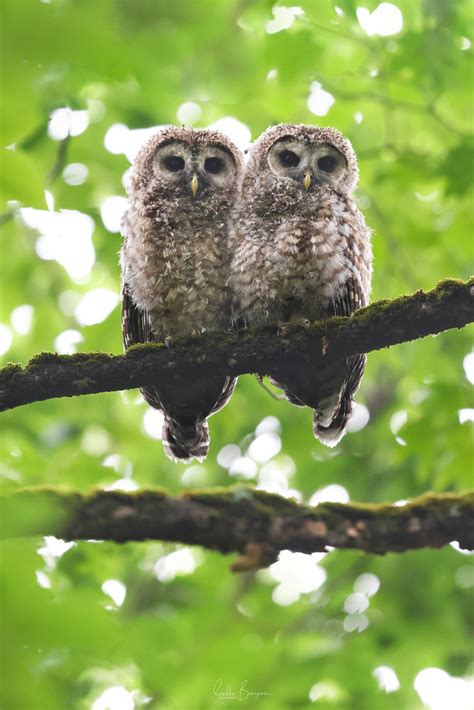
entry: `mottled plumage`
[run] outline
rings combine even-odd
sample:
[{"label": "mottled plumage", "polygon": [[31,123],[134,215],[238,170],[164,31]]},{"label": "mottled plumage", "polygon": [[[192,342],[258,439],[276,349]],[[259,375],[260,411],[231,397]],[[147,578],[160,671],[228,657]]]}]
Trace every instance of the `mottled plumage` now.
[{"label": "mottled plumage", "polygon": [[[234,321],[249,324],[300,324],[334,315],[348,316],[368,303],[371,275],[370,232],[352,197],[358,177],[356,156],[349,141],[334,129],[299,125],[282,124],[268,129],[252,147],[236,209],[230,241],[232,256],[229,282],[233,296]],[[352,398],[359,386],[365,366],[365,355],[360,355],[332,363],[329,349],[327,366],[303,369],[278,376],[276,384],[282,388],[290,401],[300,406],[307,405],[314,409],[314,435],[328,446],[336,445],[344,433],[352,411]]]},{"label": "mottled plumage", "polygon": [[[170,127],[156,134],[139,153],[133,167],[129,187],[129,205],[122,222],[123,245],[121,256],[123,289],[122,328],[125,348],[139,342],[165,341],[213,330],[224,330],[230,327],[230,302],[226,284],[228,268],[228,238],[230,217],[242,170],[242,157],[236,146],[217,130]],[[231,378],[184,379],[141,389],[146,401],[164,413],[163,440],[166,453],[170,458],[184,460],[206,457],[209,445],[207,418],[226,404],[234,389],[235,380]]]}]

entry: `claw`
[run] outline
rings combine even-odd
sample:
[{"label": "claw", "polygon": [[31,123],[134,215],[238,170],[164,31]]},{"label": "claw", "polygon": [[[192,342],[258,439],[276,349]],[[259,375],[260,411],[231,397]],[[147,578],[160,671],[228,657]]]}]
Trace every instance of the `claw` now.
[{"label": "claw", "polygon": [[289,319],[290,324],[294,327],[298,327],[308,329],[311,324],[310,320],[305,317],[297,312],[291,315]]},{"label": "claw", "polygon": [[206,328],[202,328],[200,329],[193,329],[190,334],[192,338],[193,337],[196,338],[201,336],[206,332]]},{"label": "claw", "polygon": [[165,347],[169,348],[173,346],[176,341],[176,338],[172,336],[166,336],[164,341]]},{"label": "claw", "polygon": [[291,328],[291,324],[287,322],[279,322],[277,328],[277,334],[278,336],[283,338],[287,337]]}]

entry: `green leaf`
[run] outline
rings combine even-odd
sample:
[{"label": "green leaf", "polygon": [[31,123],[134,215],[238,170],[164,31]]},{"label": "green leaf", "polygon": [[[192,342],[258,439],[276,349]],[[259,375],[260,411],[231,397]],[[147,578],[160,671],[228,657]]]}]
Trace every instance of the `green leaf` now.
[{"label": "green leaf", "polygon": [[44,179],[38,166],[32,157],[18,150],[3,149],[0,153],[0,198],[3,203],[12,200],[21,202],[23,206],[28,206],[45,209],[44,186]]}]

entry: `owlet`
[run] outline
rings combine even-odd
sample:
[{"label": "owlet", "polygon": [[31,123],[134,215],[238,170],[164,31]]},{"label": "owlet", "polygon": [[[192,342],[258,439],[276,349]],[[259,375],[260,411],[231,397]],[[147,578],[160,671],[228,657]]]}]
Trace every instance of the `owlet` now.
[{"label": "owlet", "polygon": [[[368,303],[372,266],[370,232],[352,197],[358,178],[356,157],[350,142],[334,129],[300,125],[281,124],[267,129],[251,149],[239,200],[236,206],[234,226],[230,239],[232,257],[229,282],[233,296],[234,319],[250,324],[302,324],[334,315],[349,316]],[[331,361],[330,350],[325,364],[277,374],[275,383],[293,404],[314,408],[313,430],[316,437],[327,446],[335,446],[344,434],[352,411],[353,399],[364,372],[366,357],[362,354],[339,361]]]},{"label": "owlet", "polygon": [[[170,127],[156,134],[139,153],[133,166],[129,186],[129,204],[122,221],[123,247],[121,253],[122,279],[122,331],[125,348],[136,343],[167,341],[204,332],[229,329],[231,322],[230,302],[226,285],[228,269],[228,237],[231,213],[242,172],[242,156],[236,146],[221,133],[214,130]],[[178,380],[160,381],[141,390],[146,402],[164,414],[163,441],[166,454],[174,460],[204,459],[209,449],[208,417],[227,404],[237,381],[229,377],[196,378],[183,376]]]}]

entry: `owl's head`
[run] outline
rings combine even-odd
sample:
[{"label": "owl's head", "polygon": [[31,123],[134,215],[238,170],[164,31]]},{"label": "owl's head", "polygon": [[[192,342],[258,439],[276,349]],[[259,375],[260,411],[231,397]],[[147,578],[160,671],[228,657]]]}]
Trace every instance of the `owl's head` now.
[{"label": "owl's head", "polygon": [[308,125],[280,124],[266,130],[252,148],[249,163],[249,171],[255,175],[268,172],[278,179],[290,180],[301,186],[302,191],[309,192],[322,187],[332,188],[339,193],[351,194],[355,188],[358,180],[358,170],[356,157],[350,141],[334,128],[322,128]]},{"label": "owl's head", "polygon": [[133,166],[129,192],[134,197],[159,196],[173,198],[183,198],[198,202],[226,197],[235,190],[242,172],[242,155],[238,148],[223,134],[218,130],[170,127],[161,131],[151,138],[139,153]]}]

